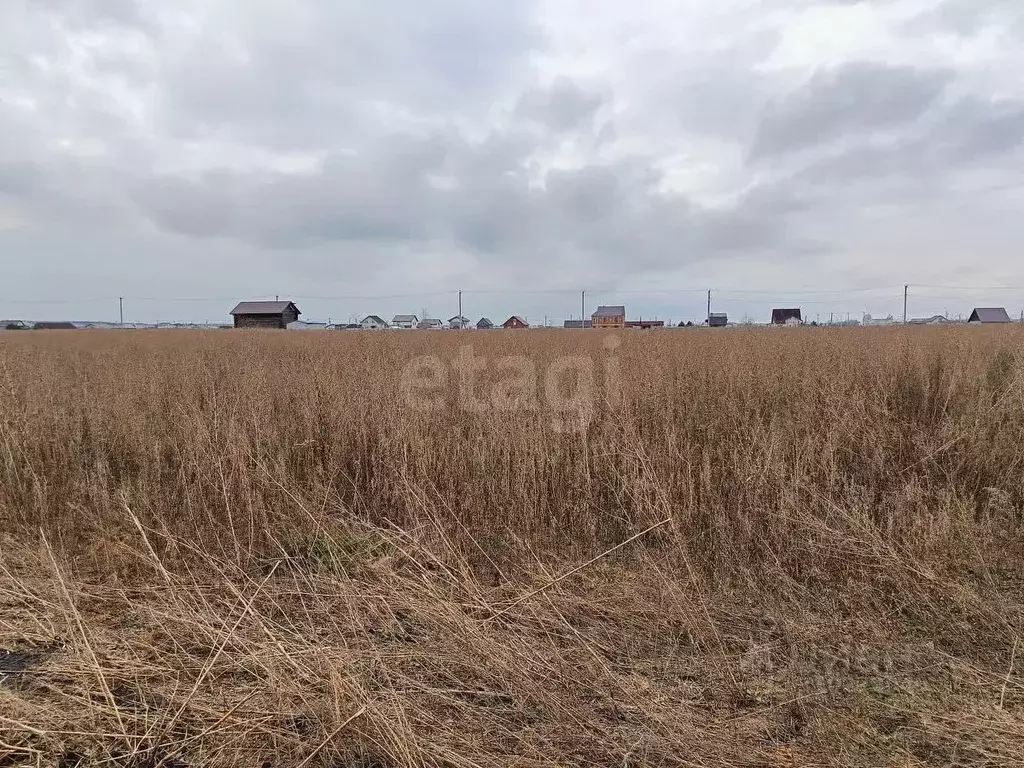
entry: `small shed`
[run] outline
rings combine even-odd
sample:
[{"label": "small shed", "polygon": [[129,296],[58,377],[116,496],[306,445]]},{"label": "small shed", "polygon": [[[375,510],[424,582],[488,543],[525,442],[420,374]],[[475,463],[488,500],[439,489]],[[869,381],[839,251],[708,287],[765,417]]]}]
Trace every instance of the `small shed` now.
[{"label": "small shed", "polygon": [[565,320],[563,326],[564,329],[588,329],[592,328],[592,319],[579,320],[571,319],[569,320]]},{"label": "small shed", "polygon": [[662,320],[642,320],[626,321],[624,327],[630,329],[641,329],[664,328],[666,323]]},{"label": "small shed", "polygon": [[295,304],[290,301],[244,301],[239,303],[231,313],[235,328],[261,328],[284,329],[298,320],[301,313]]},{"label": "small shed", "polygon": [[371,330],[382,329],[386,329],[389,327],[387,322],[380,317],[375,315],[369,315],[362,319],[360,326],[363,329]]},{"label": "small shed", "polygon": [[476,328],[479,330],[488,330],[494,328],[494,324],[489,318],[483,317],[476,323]]},{"label": "small shed", "polygon": [[528,328],[529,326],[525,319],[519,316],[510,316],[502,325],[502,329],[521,329]]},{"label": "small shed", "polygon": [[444,328],[443,324],[440,319],[432,318],[423,318],[416,326],[417,329],[422,330],[439,330]]},{"label": "small shed", "polygon": [[709,327],[726,327],[728,324],[728,318],[727,313],[710,313],[708,320]]},{"label": "small shed", "polygon": [[998,308],[975,308],[972,312],[968,321],[970,323],[994,324],[997,323],[1007,323],[1011,322],[1010,318],[1005,308],[1000,307]]},{"label": "small shed", "polygon": [[779,309],[777,308],[772,311],[771,325],[798,325],[802,324],[802,314],[800,308],[785,308]]}]

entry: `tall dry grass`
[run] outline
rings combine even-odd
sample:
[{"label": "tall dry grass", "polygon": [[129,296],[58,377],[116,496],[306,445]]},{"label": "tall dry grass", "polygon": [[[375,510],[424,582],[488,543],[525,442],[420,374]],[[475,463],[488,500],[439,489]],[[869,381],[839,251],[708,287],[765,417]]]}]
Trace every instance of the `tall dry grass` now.
[{"label": "tall dry grass", "polygon": [[[1004,765],[1024,761],[1024,679],[1017,670],[1024,570],[1020,537],[1024,482],[1024,401],[1019,354],[1022,328],[627,332],[612,351],[600,332],[282,334],[162,332],[7,333],[0,336],[0,749],[0,765],[373,765]],[[506,399],[498,362],[514,354],[535,361],[540,377],[537,407],[468,409],[457,371],[465,344],[490,362],[474,393]],[[543,401],[545,371],[569,355],[593,360],[597,382],[590,424],[574,430]],[[449,376],[432,411],[403,393],[403,370],[420,354],[441,358]]]}]

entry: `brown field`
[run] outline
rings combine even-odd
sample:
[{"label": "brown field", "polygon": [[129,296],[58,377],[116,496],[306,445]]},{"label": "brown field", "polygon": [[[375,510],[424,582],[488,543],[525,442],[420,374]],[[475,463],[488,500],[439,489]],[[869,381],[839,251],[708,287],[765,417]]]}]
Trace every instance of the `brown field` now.
[{"label": "brown field", "polygon": [[[1024,763],[1024,542],[1024,392],[1020,354],[1024,327],[994,328],[629,332],[613,350],[602,332],[328,333],[119,331],[0,333],[0,766],[455,766],[1001,766]],[[425,353],[440,357],[448,381],[432,394],[403,386],[408,361]],[[569,355],[594,363],[593,399],[581,399],[570,377],[554,375]],[[460,386],[460,344],[491,362],[472,392]],[[509,383],[510,354],[537,365],[537,395]],[[591,405],[588,416],[557,408],[558,403]]]}]

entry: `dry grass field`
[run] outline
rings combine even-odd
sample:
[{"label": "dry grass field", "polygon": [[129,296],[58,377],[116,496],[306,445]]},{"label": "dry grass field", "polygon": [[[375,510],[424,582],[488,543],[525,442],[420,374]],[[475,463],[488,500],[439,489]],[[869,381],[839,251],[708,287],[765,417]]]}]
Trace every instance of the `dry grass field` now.
[{"label": "dry grass field", "polygon": [[[541,331],[477,333],[45,332],[0,334],[0,766],[300,766],[382,768],[413,766],[1003,766],[1024,763],[1024,394],[1021,358],[1024,327],[676,331],[623,333]],[[468,344],[481,370],[471,378]]]}]

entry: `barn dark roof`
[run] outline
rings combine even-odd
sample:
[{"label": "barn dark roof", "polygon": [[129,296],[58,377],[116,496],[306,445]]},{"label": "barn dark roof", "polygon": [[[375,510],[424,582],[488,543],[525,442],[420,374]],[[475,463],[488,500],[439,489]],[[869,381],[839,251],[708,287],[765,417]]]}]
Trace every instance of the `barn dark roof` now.
[{"label": "barn dark roof", "polygon": [[784,324],[789,320],[794,319],[798,321],[802,321],[801,309],[797,308],[777,308],[772,310],[772,324]]},{"label": "barn dark roof", "polygon": [[74,330],[78,328],[73,322],[57,322],[45,321],[35,323],[33,327],[37,330]]},{"label": "barn dark roof", "polygon": [[714,326],[722,326],[727,325],[728,321],[727,313],[710,313],[709,318],[709,325]]},{"label": "barn dark roof", "polygon": [[587,319],[585,320],[565,320],[563,327],[566,329],[579,329],[592,328],[592,319]]},{"label": "barn dark roof", "polygon": [[617,317],[625,317],[625,307],[621,305],[615,305],[611,306],[599,306],[596,312],[591,316],[594,318],[603,317],[615,318]]},{"label": "barn dark roof", "polygon": [[969,322],[991,323],[1009,323],[1010,319],[1005,308],[975,308],[969,318]]},{"label": "barn dark roof", "polygon": [[233,315],[276,315],[281,314],[291,309],[298,313],[298,309],[291,301],[243,301],[238,304],[230,314]]}]

